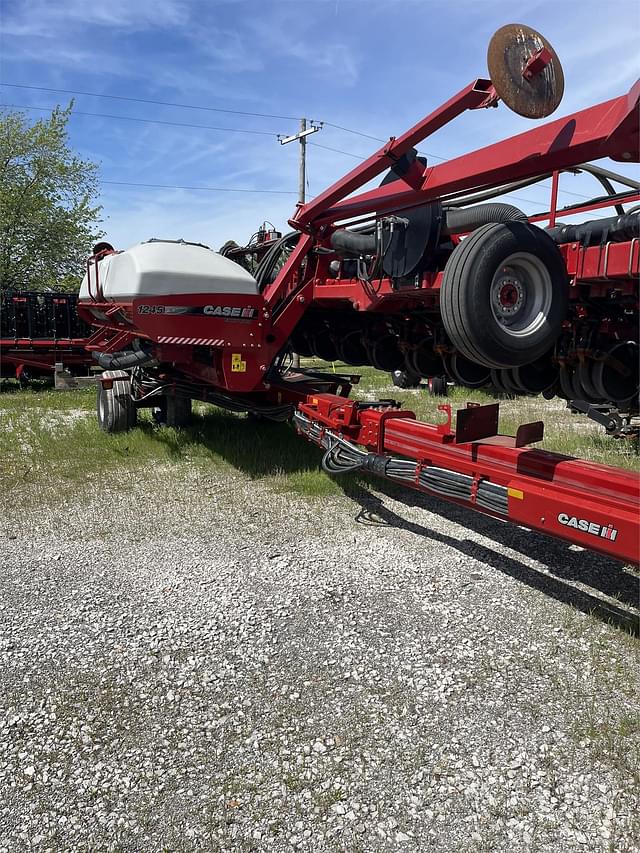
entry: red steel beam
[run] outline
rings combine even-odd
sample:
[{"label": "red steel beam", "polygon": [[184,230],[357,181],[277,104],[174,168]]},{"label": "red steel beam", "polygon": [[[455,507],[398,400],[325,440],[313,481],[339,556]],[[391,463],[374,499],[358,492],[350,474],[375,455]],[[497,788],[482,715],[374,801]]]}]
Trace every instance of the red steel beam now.
[{"label": "red steel beam", "polygon": [[[506,486],[509,494],[508,520],[626,561],[640,563],[640,478],[634,473],[528,447],[517,448],[481,441],[458,444],[434,442],[434,435],[430,425],[412,420],[392,419],[385,426],[383,447],[385,452],[398,454]],[[611,539],[603,536],[610,526],[613,532]],[[567,526],[574,518],[576,526]]]},{"label": "red steel beam", "polygon": [[[357,402],[323,394],[308,397],[299,407],[300,412],[321,427],[374,453],[416,460],[416,482],[403,484],[443,497],[418,482],[420,469],[432,466],[472,478],[473,486],[469,499],[442,498],[502,519],[515,523],[626,562],[640,563],[640,476],[636,473],[525,446],[516,446],[516,439],[501,435],[485,436],[475,440],[459,440],[450,427],[450,406],[448,424],[435,425],[416,421],[414,413],[382,408],[359,409]],[[505,489],[506,508],[504,513],[487,509],[475,501],[477,488],[481,482],[494,484]],[[480,423],[488,415],[492,405],[476,408]]]},{"label": "red steel beam", "polygon": [[[478,108],[491,97],[492,86],[489,80],[479,78],[471,83],[399,137],[393,137],[380,149],[309,203],[299,208],[290,223],[295,228],[306,231],[308,226],[321,212],[394,165],[400,157],[407,153],[416,145],[468,109]],[[409,172],[399,184],[405,187],[408,183],[418,188],[424,179],[424,167],[419,164],[414,164],[414,169]]]},{"label": "red steel beam", "polygon": [[[309,212],[305,207],[292,222],[296,227],[311,222],[314,227],[374,212],[380,213],[410,207],[457,192],[478,190],[564,168],[605,157],[628,161],[638,161],[638,109],[640,101],[640,80],[626,94],[430,168],[425,171],[421,189],[408,189],[405,182],[400,180],[336,203],[327,208],[324,194],[311,203]],[[333,186],[336,192],[341,182]]]}]

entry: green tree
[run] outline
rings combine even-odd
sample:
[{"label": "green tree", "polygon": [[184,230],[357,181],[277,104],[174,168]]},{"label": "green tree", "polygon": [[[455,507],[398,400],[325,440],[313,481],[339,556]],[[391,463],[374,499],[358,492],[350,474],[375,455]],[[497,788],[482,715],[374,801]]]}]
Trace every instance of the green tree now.
[{"label": "green tree", "polygon": [[78,157],[69,146],[67,124],[73,105],[72,101],[67,108],[56,107],[50,117],[30,124],[24,112],[0,111],[0,288],[27,288],[37,290],[49,288],[74,290],[78,286],[86,257],[90,254],[92,244],[103,234],[96,225],[101,208],[96,202],[98,191],[97,165]]}]

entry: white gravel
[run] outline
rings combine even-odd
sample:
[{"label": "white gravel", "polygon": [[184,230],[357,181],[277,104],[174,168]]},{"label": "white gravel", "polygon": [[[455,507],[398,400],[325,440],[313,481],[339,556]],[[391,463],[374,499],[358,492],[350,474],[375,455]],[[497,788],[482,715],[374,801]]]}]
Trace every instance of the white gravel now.
[{"label": "white gravel", "polygon": [[279,494],[238,474],[189,472],[177,467],[147,472],[143,481],[122,492],[114,484],[43,512],[4,515],[0,585],[0,851],[439,851],[616,851],[638,851],[638,652],[636,641],[604,616],[630,626],[636,617],[637,577],[610,561],[416,495],[402,502],[379,490],[315,502]]}]

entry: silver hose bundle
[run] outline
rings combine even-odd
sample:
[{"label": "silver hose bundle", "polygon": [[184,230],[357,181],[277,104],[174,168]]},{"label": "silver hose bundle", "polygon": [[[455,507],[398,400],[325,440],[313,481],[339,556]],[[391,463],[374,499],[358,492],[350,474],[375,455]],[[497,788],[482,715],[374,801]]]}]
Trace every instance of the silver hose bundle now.
[{"label": "silver hose bundle", "polygon": [[[435,466],[423,466],[411,460],[368,452],[357,447],[353,443],[312,421],[297,410],[293,416],[294,426],[309,440],[325,449],[322,461],[322,469],[332,475],[342,474],[356,471],[369,472],[394,481],[408,483],[448,499],[472,502],[474,477]],[[494,513],[508,515],[508,488],[482,479],[477,486],[475,501],[477,505]]]}]

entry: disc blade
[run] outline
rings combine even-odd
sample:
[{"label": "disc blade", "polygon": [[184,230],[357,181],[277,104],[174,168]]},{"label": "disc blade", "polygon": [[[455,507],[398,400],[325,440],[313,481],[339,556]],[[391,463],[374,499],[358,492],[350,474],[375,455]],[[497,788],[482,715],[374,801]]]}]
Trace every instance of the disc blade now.
[{"label": "disc blade", "polygon": [[[526,25],[510,24],[499,29],[491,39],[488,50],[487,60],[490,77],[499,97],[511,110],[527,118],[543,118],[554,112],[562,99],[564,88],[564,77],[561,64],[553,48],[541,34]],[[523,74],[527,65],[540,51],[546,51],[549,58],[548,63],[528,79]]]}]

